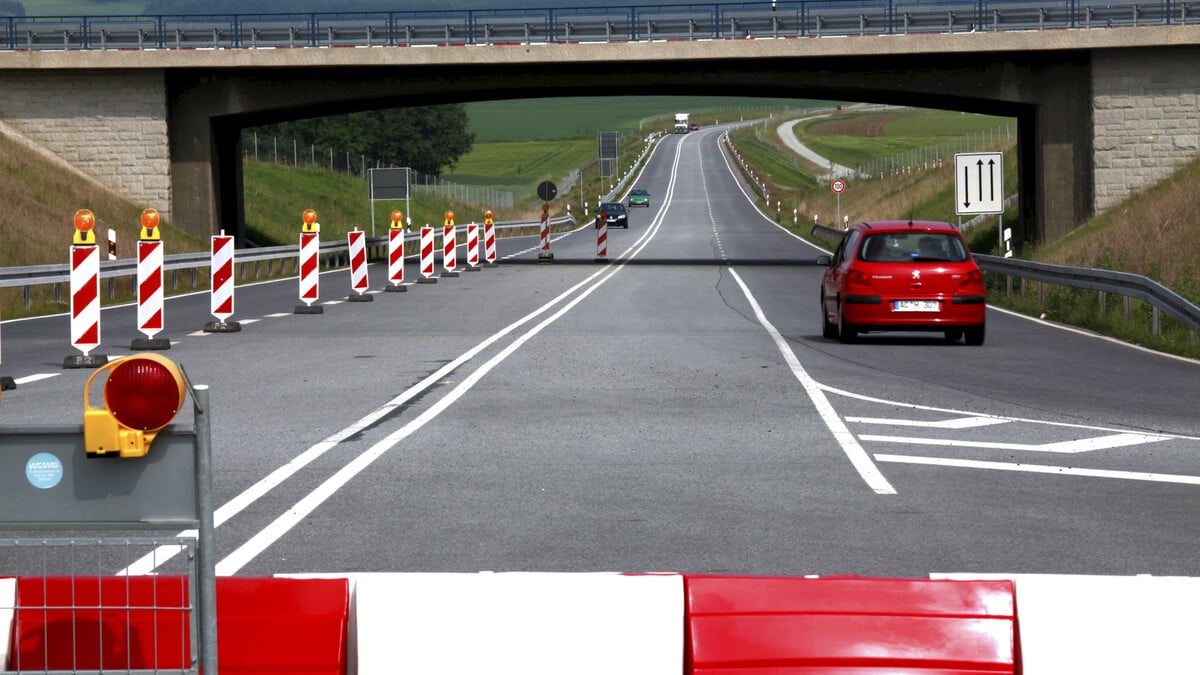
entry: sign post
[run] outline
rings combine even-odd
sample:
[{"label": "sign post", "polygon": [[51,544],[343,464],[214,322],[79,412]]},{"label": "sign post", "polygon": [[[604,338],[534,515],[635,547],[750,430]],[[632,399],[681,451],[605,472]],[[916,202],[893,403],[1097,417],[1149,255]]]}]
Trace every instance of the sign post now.
[{"label": "sign post", "polygon": [[955,206],[957,215],[971,215],[1000,214],[1000,220],[998,228],[1001,249],[1006,250],[1006,257],[1011,256],[1011,241],[1005,237],[1005,231],[1002,222],[1004,192],[1003,187],[1003,154],[999,152],[987,152],[985,153],[960,153],[955,155]]},{"label": "sign post", "polygon": [[831,189],[837,196],[837,218],[834,223],[841,221],[840,206],[840,194],[845,190],[845,182],[841,179],[834,179],[831,184]]}]

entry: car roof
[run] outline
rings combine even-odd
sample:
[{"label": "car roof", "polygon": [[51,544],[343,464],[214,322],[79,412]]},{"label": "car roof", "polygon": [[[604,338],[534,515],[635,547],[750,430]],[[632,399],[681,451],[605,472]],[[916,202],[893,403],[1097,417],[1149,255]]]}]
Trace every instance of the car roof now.
[{"label": "car roof", "polygon": [[936,233],[940,232],[958,234],[958,229],[952,224],[941,221],[915,220],[882,220],[878,221],[866,221],[855,224],[853,227],[860,229],[866,233],[879,233],[917,231]]},{"label": "car roof", "polygon": [[636,194],[640,194],[647,193],[647,190],[643,188],[635,188],[630,192]]}]

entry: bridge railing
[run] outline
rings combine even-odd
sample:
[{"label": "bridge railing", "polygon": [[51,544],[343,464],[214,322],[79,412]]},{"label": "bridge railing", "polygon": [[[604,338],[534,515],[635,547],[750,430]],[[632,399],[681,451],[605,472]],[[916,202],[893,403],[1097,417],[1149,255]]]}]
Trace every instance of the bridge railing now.
[{"label": "bridge railing", "polygon": [[805,37],[1101,28],[1200,23],[1200,0],[860,0],[757,0],[745,2],[480,10],[334,12],[259,14],[52,16],[0,17],[0,51],[143,49],[223,49],[463,45]]},{"label": "bridge railing", "polygon": [[[1194,341],[1200,328],[1200,308],[1160,283],[1143,276],[1130,273],[1098,269],[1072,267],[983,254],[973,254],[979,266],[985,272],[1006,276],[1006,293],[1012,295],[1012,279],[1021,279],[1021,295],[1026,293],[1026,282],[1034,281],[1039,305],[1043,302],[1043,284],[1051,284],[1098,292],[1099,309],[1104,311],[1108,294],[1122,297],[1126,303],[1125,312],[1129,313],[1128,300],[1135,299],[1146,302],[1151,308],[1151,332],[1155,335],[1161,334],[1161,314],[1166,313],[1188,328]],[[815,223],[811,232],[838,241],[844,236],[844,230]]]}]

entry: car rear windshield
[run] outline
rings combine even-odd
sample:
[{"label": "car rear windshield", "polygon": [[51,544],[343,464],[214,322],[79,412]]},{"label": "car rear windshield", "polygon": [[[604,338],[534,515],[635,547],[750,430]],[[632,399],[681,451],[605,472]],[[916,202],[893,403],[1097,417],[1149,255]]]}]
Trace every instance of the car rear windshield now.
[{"label": "car rear windshield", "polygon": [[968,260],[970,254],[961,238],[953,233],[912,231],[870,234],[864,239],[859,258],[868,262],[962,262]]},{"label": "car rear windshield", "polygon": [[605,203],[601,205],[601,210],[608,211],[623,211],[623,204],[619,203]]}]

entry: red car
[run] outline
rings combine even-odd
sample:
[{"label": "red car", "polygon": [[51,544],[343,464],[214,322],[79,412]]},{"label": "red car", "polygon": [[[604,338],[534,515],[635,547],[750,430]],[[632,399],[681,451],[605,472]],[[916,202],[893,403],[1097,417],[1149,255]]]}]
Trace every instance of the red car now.
[{"label": "red car", "polygon": [[986,292],[982,274],[960,233],[950,223],[927,221],[879,221],[859,223],[850,227],[833,256],[820,255],[817,263],[829,266],[821,282],[820,299],[824,337],[845,342],[853,342],[859,333],[871,331],[942,331],[947,341],[956,341],[964,337],[968,345],[982,345],[985,335]]}]

